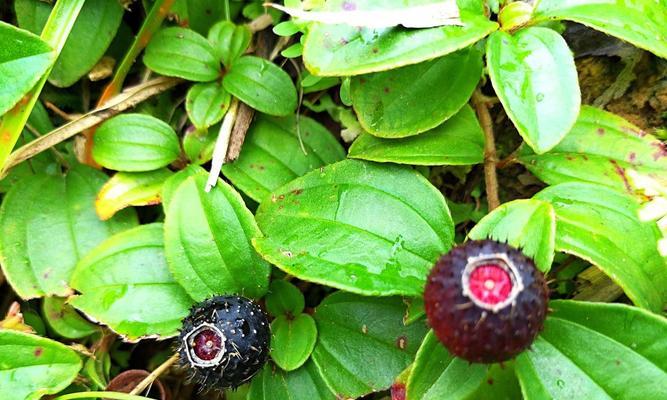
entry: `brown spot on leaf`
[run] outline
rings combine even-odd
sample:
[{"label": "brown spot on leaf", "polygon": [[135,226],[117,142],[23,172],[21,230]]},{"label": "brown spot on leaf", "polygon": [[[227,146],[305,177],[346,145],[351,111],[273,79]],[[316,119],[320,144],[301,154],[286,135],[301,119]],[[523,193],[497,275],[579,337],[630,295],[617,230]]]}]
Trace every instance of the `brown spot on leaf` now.
[{"label": "brown spot on leaf", "polygon": [[630,162],[635,162],[636,158],[636,153],[634,152],[630,152],[628,158]]},{"label": "brown spot on leaf", "polygon": [[620,176],[624,183],[625,187],[628,192],[632,192],[632,188],[627,177],[625,171],[626,173],[625,168],[621,167],[616,160],[610,160],[610,161],[614,167],[615,172]]},{"label": "brown spot on leaf", "polygon": [[653,159],[656,161],[663,157],[667,156],[667,145],[662,142],[656,141],[651,143],[652,146],[657,148],[657,151],[653,153]]},{"label": "brown spot on leaf", "polygon": [[37,347],[34,351],[34,353],[35,357],[39,357],[41,356],[43,352],[43,348],[39,347]]},{"label": "brown spot on leaf", "polygon": [[487,380],[487,384],[489,385],[493,385],[494,381],[492,378],[488,378]]},{"label": "brown spot on leaf", "polygon": [[299,194],[303,193],[303,189],[299,188],[294,190],[291,193],[295,195],[301,195]]},{"label": "brown spot on leaf", "polygon": [[388,87],[384,87],[384,92],[386,93],[390,93],[390,88]]},{"label": "brown spot on leaf", "polygon": [[405,336],[399,336],[396,341],[396,345],[399,349],[404,350],[406,349],[407,345],[407,337]]},{"label": "brown spot on leaf", "polygon": [[598,135],[603,136],[605,133],[605,129],[603,128],[598,128],[596,132],[597,132]]}]

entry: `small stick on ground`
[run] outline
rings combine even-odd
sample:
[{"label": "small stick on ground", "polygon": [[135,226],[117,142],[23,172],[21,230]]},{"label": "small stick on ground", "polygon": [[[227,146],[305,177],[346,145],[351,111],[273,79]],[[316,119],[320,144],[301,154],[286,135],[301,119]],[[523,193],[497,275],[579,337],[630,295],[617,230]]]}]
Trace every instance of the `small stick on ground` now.
[{"label": "small stick on ground", "polygon": [[485,138],[484,157],[484,170],[485,182],[488,206],[489,211],[491,211],[500,205],[498,193],[498,184],[496,168],[497,159],[494,134],[493,129],[493,122],[489,110],[489,105],[485,98],[478,88],[473,94],[471,101],[475,109],[483,130]]},{"label": "small stick on ground", "polygon": [[129,394],[136,395],[142,392],[152,384],[155,380],[175,363],[179,359],[179,355],[177,352],[164,362],[153,371],[136,386]]}]

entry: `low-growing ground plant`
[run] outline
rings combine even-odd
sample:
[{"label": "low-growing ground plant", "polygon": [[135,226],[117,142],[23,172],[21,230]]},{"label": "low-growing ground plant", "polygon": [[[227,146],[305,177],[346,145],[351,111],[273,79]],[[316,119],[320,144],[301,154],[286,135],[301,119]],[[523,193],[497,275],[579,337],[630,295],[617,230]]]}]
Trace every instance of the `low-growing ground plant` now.
[{"label": "low-growing ground plant", "polygon": [[254,0],[12,0],[0,7],[0,399],[205,399],[289,400],[383,399],[402,400],[525,399],[667,399],[667,133],[667,2],[663,0],[288,0],[276,5]]}]

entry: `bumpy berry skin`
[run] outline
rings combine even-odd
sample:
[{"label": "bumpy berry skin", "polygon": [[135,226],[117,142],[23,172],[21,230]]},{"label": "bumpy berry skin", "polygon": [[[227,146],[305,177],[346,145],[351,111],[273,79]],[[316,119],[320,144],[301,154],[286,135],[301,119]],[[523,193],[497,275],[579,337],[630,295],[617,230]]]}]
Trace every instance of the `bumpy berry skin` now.
[{"label": "bumpy berry skin", "polygon": [[[518,250],[506,244],[488,240],[467,242],[453,249],[438,260],[428,278],[424,294],[425,308],[428,320],[436,335],[449,351],[455,355],[471,362],[486,363],[502,362],[512,358],[530,346],[542,328],[547,313],[548,299],[548,290],[544,276],[535,266],[533,261]],[[508,276],[512,278],[512,292],[505,289]],[[469,285],[465,291],[464,284]]]},{"label": "bumpy berry skin", "polygon": [[269,355],[270,327],[266,315],[259,306],[249,299],[239,296],[215,296],[193,307],[190,313],[183,321],[183,325],[179,338],[180,363],[191,371],[193,380],[202,386],[203,390],[235,388],[248,381],[261,370]]}]

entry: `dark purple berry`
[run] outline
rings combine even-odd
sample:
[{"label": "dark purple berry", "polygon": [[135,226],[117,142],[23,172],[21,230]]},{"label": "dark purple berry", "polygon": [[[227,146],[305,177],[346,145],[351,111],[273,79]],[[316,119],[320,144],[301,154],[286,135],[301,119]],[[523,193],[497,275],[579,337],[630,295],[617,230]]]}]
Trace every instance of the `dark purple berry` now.
[{"label": "dark purple berry", "polygon": [[257,304],[247,298],[238,296],[215,296],[193,307],[190,314],[183,321],[183,327],[179,337],[179,350],[181,363],[192,371],[192,379],[206,389],[216,389],[235,388],[250,380],[265,364],[269,352],[270,330],[267,316]]},{"label": "dark purple berry", "polygon": [[425,308],[430,325],[439,339],[451,353],[471,362],[488,363],[505,361],[515,356],[530,346],[542,328],[547,313],[548,290],[544,276],[535,266],[534,262],[520,251],[506,244],[488,240],[467,242],[453,249],[439,259],[429,275],[424,294]]}]

